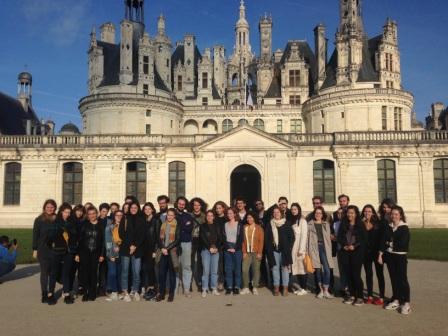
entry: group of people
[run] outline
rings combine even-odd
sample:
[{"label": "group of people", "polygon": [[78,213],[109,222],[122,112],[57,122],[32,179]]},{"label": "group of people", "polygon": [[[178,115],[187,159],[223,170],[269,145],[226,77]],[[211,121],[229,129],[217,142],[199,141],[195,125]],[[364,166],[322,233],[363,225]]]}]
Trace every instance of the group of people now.
[{"label": "group of people", "polygon": [[[75,294],[82,296],[82,301],[93,301],[99,296],[106,296],[107,301],[138,301],[142,299],[158,301],[174,301],[176,289],[182,288],[185,297],[191,297],[194,284],[204,298],[208,295],[237,295],[258,294],[258,287],[269,286],[274,296],[293,294],[306,296],[313,287],[317,299],[333,299],[335,294],[340,294],[345,304],[360,306],[366,303],[377,305],[406,314],[410,313],[410,291],[407,275],[407,254],[409,247],[410,235],[403,209],[388,198],[383,200],[377,212],[372,205],[365,205],[362,210],[351,204],[348,195],[339,195],[339,209],[332,214],[325,211],[321,196],[312,197],[314,211],[305,216],[298,202],[290,205],[286,197],[280,197],[277,203],[266,209],[262,200],[255,201],[254,209],[248,209],[244,199],[238,197],[230,207],[218,200],[210,210],[202,199],[196,197],[189,201],[184,197],[178,197],[170,209],[170,200],[166,195],[157,198],[159,212],[150,201],[141,206],[135,197],[128,196],[123,205],[102,203],[97,209],[90,203],[73,207],[64,203],[58,209],[55,200],[47,200],[43,206],[43,212],[35,219],[33,233],[33,256],[39,260],[41,271],[40,279],[43,303],[56,304],[55,287],[57,282],[61,282],[64,302],[74,304]],[[393,296],[386,303],[383,264],[388,266]],[[373,290],[373,267],[378,280],[379,292],[375,299]],[[339,270],[338,289],[333,272],[336,262]],[[368,294],[365,298],[362,269],[364,267]],[[76,277],[78,288],[73,290]]]}]

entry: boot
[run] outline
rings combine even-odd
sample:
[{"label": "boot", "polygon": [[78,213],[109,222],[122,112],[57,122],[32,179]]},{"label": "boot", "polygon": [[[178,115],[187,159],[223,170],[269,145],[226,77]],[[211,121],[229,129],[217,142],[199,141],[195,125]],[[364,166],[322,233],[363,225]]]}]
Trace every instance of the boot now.
[{"label": "boot", "polygon": [[42,294],[41,303],[45,304],[48,303],[48,293],[46,292],[42,292]]},{"label": "boot", "polygon": [[283,290],[282,295],[284,296],[288,296],[288,287],[283,287]]},{"label": "boot", "polygon": [[274,286],[274,296],[279,296],[280,294],[279,286]]}]

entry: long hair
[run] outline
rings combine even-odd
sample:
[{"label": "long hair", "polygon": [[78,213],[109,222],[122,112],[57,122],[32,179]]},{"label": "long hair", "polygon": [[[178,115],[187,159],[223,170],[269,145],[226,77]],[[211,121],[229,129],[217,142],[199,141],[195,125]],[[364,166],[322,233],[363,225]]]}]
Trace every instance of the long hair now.
[{"label": "long hair", "polygon": [[274,210],[278,209],[281,215],[281,218],[285,218],[285,214],[281,211],[280,207],[277,204],[275,205],[271,208],[271,219],[275,218],[274,217]]},{"label": "long hair", "polygon": [[195,198],[191,199],[188,205],[188,211],[191,213],[193,213],[194,205],[195,202],[199,203],[201,208],[201,212],[204,213],[207,211],[208,206],[206,202],[202,199],[198,197],[193,197]]},{"label": "long hair", "polygon": [[249,211],[246,216],[246,224],[247,222],[247,217],[250,216],[254,219],[255,224],[260,224],[260,222],[259,218],[256,214],[255,212],[251,211]]},{"label": "long hair", "polygon": [[404,211],[404,210],[401,206],[395,205],[394,205],[391,210],[391,211],[395,210],[399,212],[401,219],[405,224],[406,222],[406,217]]},{"label": "long hair", "polygon": [[[348,213],[349,210],[354,210],[356,218],[355,221],[355,227],[361,227],[363,224],[360,212],[358,207],[354,205],[350,205],[347,207],[346,214]],[[345,229],[348,229],[350,224],[348,218],[348,216],[347,215],[343,217],[341,224]]]},{"label": "long hair", "polygon": [[149,202],[146,202],[142,208],[142,212],[145,217],[146,220],[147,218],[145,212],[144,212],[146,207],[148,207],[152,209],[152,216],[154,217],[156,215],[156,211],[154,206],[153,203]]},{"label": "long hair", "polygon": [[226,212],[228,208],[228,206],[225,202],[221,201],[217,201],[213,206],[212,210],[215,214],[216,217],[217,215],[216,209],[219,204],[224,210],[223,211],[224,216],[226,216]]},{"label": "long hair", "polygon": [[123,214],[122,215],[122,217],[119,223],[118,222],[119,226],[120,226],[124,225],[126,218],[125,220],[125,215],[123,211],[122,210],[118,210],[114,212],[113,217],[112,224],[115,225],[116,223],[116,215],[119,213]]},{"label": "long hair", "polygon": [[371,222],[375,227],[378,225],[379,219],[377,213],[375,209],[372,204],[368,204],[364,206],[361,212],[362,219],[365,220],[364,215],[364,211],[368,208],[370,208],[372,212]]},{"label": "long hair", "polygon": [[[291,204],[290,209],[292,212],[292,208],[295,207],[298,209],[298,215],[294,216],[293,215],[294,219],[300,219],[302,216],[302,209],[300,205],[298,204],[300,203],[295,202]],[[292,213],[291,214],[292,216]]]},{"label": "long hair", "polygon": [[[72,215],[75,220],[84,220],[86,216],[86,211],[85,207],[81,204],[78,204],[73,208]],[[76,212],[81,210],[82,214],[81,218],[76,218]]]},{"label": "long hair", "polygon": [[132,206],[134,206],[134,204],[137,208],[137,211],[136,216],[141,216],[143,217],[141,209],[139,203],[135,201],[133,201],[133,202],[129,204],[129,210],[128,215],[131,215],[132,217],[131,210]]},{"label": "long hair", "polygon": [[69,203],[65,202],[62,204],[61,204],[59,208],[57,213],[56,218],[57,221],[61,221],[63,220],[62,215],[65,210],[69,209],[71,213],[70,212],[70,216],[66,219],[69,220],[72,214],[72,207]]},{"label": "long hair", "polygon": [[390,208],[392,209],[396,204],[395,201],[389,198],[387,198],[381,201],[378,211],[380,219],[383,220],[385,219],[386,215],[383,209],[383,206],[386,205]]},{"label": "long hair", "polygon": [[[52,199],[47,199],[44,203],[42,208],[42,212],[39,217],[46,221],[50,221],[51,222],[55,220],[55,215],[57,207],[57,203]],[[46,212],[45,211],[46,206],[50,204],[51,204],[54,208],[55,214],[54,212],[52,216],[48,216]]]},{"label": "long hair", "polygon": [[325,209],[321,206],[319,206],[315,208],[312,213],[312,220],[316,220],[316,211],[319,210],[322,212],[322,219],[323,221],[327,221],[327,215]]}]

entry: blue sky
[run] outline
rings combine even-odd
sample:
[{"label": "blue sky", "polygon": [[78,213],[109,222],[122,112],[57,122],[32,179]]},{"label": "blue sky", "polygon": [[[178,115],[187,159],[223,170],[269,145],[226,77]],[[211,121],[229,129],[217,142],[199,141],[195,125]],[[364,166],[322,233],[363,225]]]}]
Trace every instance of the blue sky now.
[{"label": "blue sky", "polygon": [[[33,103],[40,117],[55,120],[58,131],[63,123],[71,121],[79,125],[80,119],[77,107],[79,99],[87,94],[87,49],[92,25],[98,26],[107,21],[111,21],[118,25],[124,14],[123,0],[0,0],[0,79],[0,90],[15,97],[17,74],[27,68],[33,75]],[[404,87],[415,95],[415,108],[421,121],[430,110],[430,104],[436,101],[448,102],[448,28],[445,15],[448,11],[448,0],[364,0],[363,10],[365,25],[368,35],[372,37],[379,34],[387,16],[398,21],[403,81]],[[229,57],[233,48],[233,30],[238,14],[239,0],[145,0],[145,24],[151,36],[155,34],[157,17],[161,12],[167,17],[167,31],[173,43],[181,39],[186,32],[195,34],[201,50],[219,43],[225,45]],[[246,0],[247,14],[251,29],[251,43],[257,54],[259,49],[257,21],[265,13],[271,13],[274,21],[273,49],[283,48],[289,39],[306,39],[313,48],[313,28],[321,21],[327,26],[327,34],[333,50],[334,34],[338,24],[338,0]]]}]

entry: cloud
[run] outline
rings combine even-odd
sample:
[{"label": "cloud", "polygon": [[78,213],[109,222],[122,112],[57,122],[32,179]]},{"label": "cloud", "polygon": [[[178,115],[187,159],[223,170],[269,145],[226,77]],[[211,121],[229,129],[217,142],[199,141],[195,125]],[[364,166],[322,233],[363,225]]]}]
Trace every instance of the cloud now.
[{"label": "cloud", "polygon": [[48,42],[57,46],[67,46],[73,44],[79,37],[84,28],[83,23],[89,15],[91,1],[87,0],[63,0],[59,1],[49,0],[21,0],[21,7],[23,15],[28,24],[29,29],[31,34],[41,36]]}]

